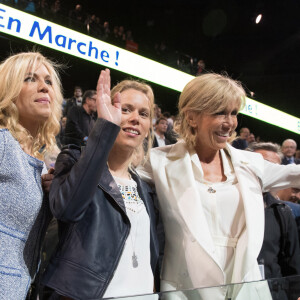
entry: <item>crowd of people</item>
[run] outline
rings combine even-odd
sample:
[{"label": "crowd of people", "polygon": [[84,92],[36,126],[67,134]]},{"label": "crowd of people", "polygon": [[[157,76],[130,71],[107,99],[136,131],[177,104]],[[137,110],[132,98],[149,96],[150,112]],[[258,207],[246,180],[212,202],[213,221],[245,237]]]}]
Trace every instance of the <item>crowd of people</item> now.
[{"label": "crowd of people", "polygon": [[[223,75],[211,73],[195,77],[184,88],[180,96],[176,119],[167,112],[163,113],[155,103],[152,88],[147,84],[133,80],[123,80],[111,89],[109,69],[102,70],[95,90],[84,91],[76,85],[73,97],[64,102],[57,65],[36,51],[11,55],[0,66],[0,299],[95,299],[180,290],[179,299],[297,299],[300,295],[299,283],[293,286],[280,285],[275,288],[260,279],[300,275],[299,220],[300,161],[295,157],[297,146],[295,140],[287,139],[280,146],[270,142],[257,142],[248,128],[242,128],[237,138],[235,134],[238,113],[245,104],[245,92],[240,82]],[[258,280],[253,290],[250,284],[234,289],[221,287],[207,290],[190,290],[197,288],[224,285]]]},{"label": "crowd of people", "polygon": [[140,41],[134,38],[134,32],[129,28],[122,24],[114,24],[109,20],[109,16],[100,16],[96,14],[94,10],[87,9],[81,4],[76,4],[75,7],[70,7],[67,3],[60,0],[0,0],[0,2],[17,8],[59,24],[91,36],[127,50],[138,53],[142,53],[141,48],[146,50],[148,57],[193,75],[198,75],[205,72],[205,64],[203,60],[192,57],[192,55],[183,53],[175,49],[171,49],[164,40],[160,41],[158,40],[151,46],[147,45],[145,40]]}]

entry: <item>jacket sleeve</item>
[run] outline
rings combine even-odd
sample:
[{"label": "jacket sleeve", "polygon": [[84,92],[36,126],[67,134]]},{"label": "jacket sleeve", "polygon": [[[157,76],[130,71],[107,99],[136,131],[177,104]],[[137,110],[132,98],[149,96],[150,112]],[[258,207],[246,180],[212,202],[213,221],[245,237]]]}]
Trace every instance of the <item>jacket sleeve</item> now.
[{"label": "jacket sleeve", "polygon": [[263,188],[263,192],[276,191],[290,187],[295,187],[300,188],[300,165],[291,164],[289,165],[282,165],[271,163],[265,160],[264,159],[264,164],[262,178],[261,177]]},{"label": "jacket sleeve", "polygon": [[51,210],[54,216],[61,221],[70,222],[75,222],[80,220],[90,203],[99,183],[100,177],[103,171],[107,166],[108,155],[120,130],[119,126],[103,119],[98,119],[89,137],[87,145],[81,155],[79,148],[71,148],[63,150],[58,156],[55,167],[55,176],[52,183],[49,196]]}]

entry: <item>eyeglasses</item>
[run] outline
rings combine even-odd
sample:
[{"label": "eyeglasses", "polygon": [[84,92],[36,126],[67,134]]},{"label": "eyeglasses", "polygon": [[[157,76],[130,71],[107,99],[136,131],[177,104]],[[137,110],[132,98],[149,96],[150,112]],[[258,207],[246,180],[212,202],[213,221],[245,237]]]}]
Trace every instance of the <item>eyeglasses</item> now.
[{"label": "eyeglasses", "polygon": [[95,103],[97,99],[92,97],[88,97],[91,99],[95,101]]}]

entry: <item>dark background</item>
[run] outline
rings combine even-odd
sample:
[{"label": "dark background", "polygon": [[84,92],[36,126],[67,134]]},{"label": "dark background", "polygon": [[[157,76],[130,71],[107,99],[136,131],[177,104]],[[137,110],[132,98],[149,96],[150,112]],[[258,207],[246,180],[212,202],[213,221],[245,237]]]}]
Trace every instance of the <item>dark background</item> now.
[{"label": "dark background", "polygon": [[[233,78],[242,81],[247,92],[254,92],[254,99],[293,115],[299,118],[300,112],[300,103],[299,99],[300,85],[300,63],[299,59],[300,47],[300,1],[291,0],[279,1],[241,1],[226,0],[212,1],[180,0],[124,1],[112,0],[107,2],[90,0],[82,1],[63,1],[66,13],[78,3],[82,3],[84,11],[95,14],[100,17],[102,23],[108,19],[112,29],[113,25],[121,25],[132,30],[134,38],[139,44],[139,54],[153,59],[154,43],[166,42],[168,50],[165,60],[174,61],[180,56],[185,56],[196,61],[200,59],[205,60],[207,71],[221,72],[225,71]],[[43,54],[59,61],[67,66],[62,73],[65,98],[72,96],[74,85],[80,85],[85,89],[95,88],[100,66],[38,45]],[[293,138],[300,144],[299,135],[290,132],[243,115],[239,115],[239,127],[244,126],[248,127],[255,135],[260,136],[262,140],[281,143],[285,138]],[[156,101],[164,111],[169,111],[175,115],[177,111],[177,104],[179,93],[151,83],[155,93]],[[34,45],[28,42],[0,34],[0,56],[1,60],[11,53],[33,49]],[[112,70],[113,84],[129,76]],[[262,23],[255,24],[255,18],[258,13],[263,13]]]}]

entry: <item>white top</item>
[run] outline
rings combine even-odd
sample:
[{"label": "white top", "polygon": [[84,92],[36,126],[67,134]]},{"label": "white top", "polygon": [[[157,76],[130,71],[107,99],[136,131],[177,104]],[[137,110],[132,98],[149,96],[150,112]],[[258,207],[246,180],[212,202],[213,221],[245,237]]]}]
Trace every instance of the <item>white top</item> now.
[{"label": "white top", "polygon": [[[104,298],[153,293],[154,280],[151,267],[150,244],[150,220],[144,204],[137,192],[137,185],[135,181],[116,177],[114,178],[119,187],[124,200],[127,215],[128,215],[131,225],[131,229],[118,265],[114,275],[103,297]],[[136,261],[133,257],[135,253],[138,265],[136,265]]]},{"label": "white top", "polygon": [[159,136],[155,131],[154,133],[157,140],[158,146],[159,147],[161,147],[166,145],[165,142],[165,137],[163,137],[163,138]]},{"label": "white top", "polygon": [[233,167],[224,150],[220,150],[225,176],[228,178],[223,182],[212,183],[205,180],[200,161],[196,153],[191,154],[192,166],[196,182],[196,187],[198,190],[206,219],[216,248],[216,256],[218,260],[218,263],[225,275],[225,283],[231,283],[235,254],[235,250],[238,239],[245,227],[245,216],[243,203],[237,179]]}]

